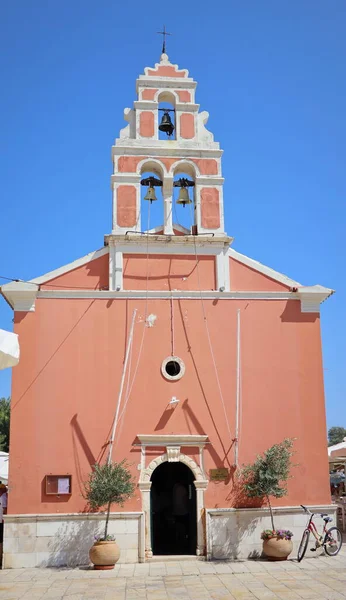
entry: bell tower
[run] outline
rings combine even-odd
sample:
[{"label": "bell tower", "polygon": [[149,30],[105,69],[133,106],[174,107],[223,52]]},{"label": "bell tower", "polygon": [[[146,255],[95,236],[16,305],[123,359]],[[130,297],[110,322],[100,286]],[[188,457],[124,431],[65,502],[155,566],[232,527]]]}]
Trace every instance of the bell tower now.
[{"label": "bell tower", "polygon": [[[162,228],[156,228],[157,233],[174,243],[175,238],[185,238],[186,247],[190,244],[202,244],[202,239],[210,245],[229,246],[230,240],[224,231],[223,182],[221,164],[222,151],[210,131],[206,129],[209,114],[205,111],[200,112],[200,107],[195,102],[196,83],[187,71],[170,62],[167,53],[162,53],[159,63],[152,67],[146,67],[136,82],[137,99],[132,107],[124,109],[124,117],[127,124],[122,130],[112,149],[113,171],[111,182],[113,198],[113,215],[112,234],[106,236],[105,241],[110,247],[119,246],[121,239],[131,240],[138,239],[145,234],[146,225],[141,215],[141,186],[148,186],[146,200],[160,202],[162,207]],[[173,222],[173,195],[175,187],[180,187],[178,204],[191,204],[191,227],[178,229]],[[122,289],[120,280],[115,274],[110,284],[110,289]],[[143,178],[143,174],[149,172],[155,174],[150,180]],[[110,273],[118,270],[110,265]]]}]

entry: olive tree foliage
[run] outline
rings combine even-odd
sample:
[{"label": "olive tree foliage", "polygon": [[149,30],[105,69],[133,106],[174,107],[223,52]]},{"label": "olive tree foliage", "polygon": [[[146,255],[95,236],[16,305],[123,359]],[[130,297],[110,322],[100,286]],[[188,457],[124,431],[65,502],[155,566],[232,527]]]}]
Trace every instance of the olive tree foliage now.
[{"label": "olive tree foliage", "polygon": [[5,452],[9,452],[9,443],[10,421],[10,398],[6,398],[2,397],[4,398],[0,398],[0,450]]},{"label": "olive tree foliage", "polygon": [[333,426],[335,427],[331,427],[328,431],[328,446],[330,446],[343,442],[345,437],[346,437],[346,430],[344,427],[338,426]]},{"label": "olive tree foliage", "polygon": [[119,463],[113,462],[101,465],[95,464],[92,471],[89,476],[88,480],[84,483],[84,496],[92,510],[97,510],[103,507],[107,507],[105,529],[103,539],[107,539],[109,518],[111,506],[113,504],[123,505],[126,500],[133,496],[135,488],[135,482],[131,475],[127,461],[125,459]]},{"label": "olive tree foliage", "polygon": [[280,443],[274,445],[267,450],[262,455],[258,455],[254,463],[243,466],[240,472],[240,480],[245,494],[250,498],[260,498],[267,501],[270,511],[272,527],[275,531],[272,507],[269,497],[280,498],[287,494],[287,481],[290,477],[290,469],[293,466],[291,460],[294,453],[292,449],[294,440],[290,438],[286,438]]}]

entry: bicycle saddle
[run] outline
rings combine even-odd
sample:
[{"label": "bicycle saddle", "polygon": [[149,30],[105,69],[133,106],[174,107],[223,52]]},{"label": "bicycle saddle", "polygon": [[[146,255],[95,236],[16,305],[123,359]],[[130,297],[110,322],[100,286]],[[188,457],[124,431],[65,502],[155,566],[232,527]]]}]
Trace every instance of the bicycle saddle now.
[{"label": "bicycle saddle", "polygon": [[326,514],[322,513],[324,514],[319,515],[322,517],[320,518],[323,518],[326,523],[329,522],[331,522],[333,519]]}]

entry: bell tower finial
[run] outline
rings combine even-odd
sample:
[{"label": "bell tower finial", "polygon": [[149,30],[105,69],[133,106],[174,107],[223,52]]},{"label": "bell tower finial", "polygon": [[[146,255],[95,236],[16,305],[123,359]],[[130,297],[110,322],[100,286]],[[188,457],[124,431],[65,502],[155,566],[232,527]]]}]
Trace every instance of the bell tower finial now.
[{"label": "bell tower finial", "polygon": [[163,31],[159,32],[157,32],[158,34],[163,35],[163,41],[162,50],[162,54],[166,54],[166,36],[168,35],[172,35],[172,34],[167,32],[164,24],[163,29]]}]

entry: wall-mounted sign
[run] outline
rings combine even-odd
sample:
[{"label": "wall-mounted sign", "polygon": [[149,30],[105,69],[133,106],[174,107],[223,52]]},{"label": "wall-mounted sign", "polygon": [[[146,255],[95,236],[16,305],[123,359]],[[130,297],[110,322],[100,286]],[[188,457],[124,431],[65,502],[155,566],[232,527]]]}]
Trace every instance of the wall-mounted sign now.
[{"label": "wall-mounted sign", "polygon": [[47,495],[71,495],[71,475],[65,474],[67,475],[46,475],[45,479],[46,481],[46,491],[45,489]]},{"label": "wall-mounted sign", "polygon": [[210,469],[209,473],[210,477],[210,480],[217,481],[223,481],[227,479],[229,475],[229,469],[225,468],[218,468],[216,469]]}]

